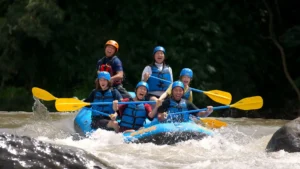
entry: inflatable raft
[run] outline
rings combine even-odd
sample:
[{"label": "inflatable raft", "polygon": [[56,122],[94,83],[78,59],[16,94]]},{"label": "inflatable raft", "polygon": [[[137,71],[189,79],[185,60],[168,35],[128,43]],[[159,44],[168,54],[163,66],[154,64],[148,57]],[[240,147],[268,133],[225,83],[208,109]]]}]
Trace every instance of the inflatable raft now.
[{"label": "inflatable raft", "polygon": [[[178,142],[194,139],[195,140],[199,140],[207,136],[212,136],[213,132],[208,129],[198,125],[192,121],[191,122],[177,123],[159,123],[156,118],[151,122],[146,120],[144,127],[136,131],[132,132],[123,133],[124,137],[124,141],[127,143],[147,143],[151,142],[158,145],[167,144],[174,144]],[[83,136],[86,136],[94,131],[91,127],[91,116],[92,112],[90,108],[83,107],[78,113],[74,121],[74,125],[76,132]]]}]

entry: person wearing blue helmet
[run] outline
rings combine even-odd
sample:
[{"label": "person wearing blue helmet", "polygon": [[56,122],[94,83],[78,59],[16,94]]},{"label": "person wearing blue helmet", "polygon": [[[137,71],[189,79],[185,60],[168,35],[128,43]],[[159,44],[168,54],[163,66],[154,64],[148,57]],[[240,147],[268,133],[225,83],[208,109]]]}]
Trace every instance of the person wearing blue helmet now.
[{"label": "person wearing blue helmet", "polygon": [[[92,111],[92,121],[91,126],[94,130],[99,128],[109,130],[113,129],[117,132],[120,129],[116,120],[117,115],[116,111],[118,110],[118,101],[121,101],[122,97],[118,90],[112,88],[111,79],[110,73],[106,72],[107,71],[103,71],[98,74],[96,83],[96,87],[84,101],[87,102],[113,102],[113,105],[109,104],[110,105],[94,105],[91,107]],[[105,113],[110,115],[110,117],[104,116],[98,112],[100,112]]]},{"label": "person wearing blue helmet", "polygon": [[[152,111],[152,107],[148,104],[124,104],[120,106],[119,105],[118,114],[119,118],[121,119],[119,123],[120,128],[119,132],[125,132],[123,131],[130,132],[136,130],[137,130],[141,127],[143,127],[143,125],[146,119],[147,118],[152,121],[157,112],[157,108],[161,105],[161,101],[159,99],[154,109]],[[122,100],[123,102],[126,101],[143,101],[149,89],[148,83],[141,81],[136,86],[135,91],[136,97],[132,99],[127,98]]]},{"label": "person wearing blue helmet", "polygon": [[[172,90],[171,97],[163,101],[162,105],[158,108],[157,113],[158,111],[158,120],[162,122],[162,121],[171,122],[185,122],[189,121],[189,114],[183,114],[171,115],[178,112],[188,111],[189,110],[194,110],[198,109],[194,104],[185,99],[183,99],[184,89],[184,84],[180,81],[175,81],[172,85]],[[212,113],[213,111],[213,107],[211,106],[207,106],[207,110],[196,113],[191,114],[195,116],[205,117]]]},{"label": "person wearing blue helmet", "polygon": [[[152,54],[154,58],[154,62],[144,68],[141,79],[149,84],[149,88],[148,95],[146,100],[157,100],[167,89],[169,85],[170,84],[166,82],[158,79],[162,79],[168,81],[173,82],[173,75],[171,67],[165,63],[165,56],[166,52],[165,48],[161,46],[156,46],[158,47],[155,47]],[[151,78],[151,76],[155,77],[157,78]]]},{"label": "person wearing blue helmet", "polygon": [[[183,98],[190,101],[191,102],[193,102],[193,95],[192,91],[189,86],[191,81],[193,77],[193,71],[189,68],[183,68],[180,73],[179,79],[184,85],[184,93]],[[162,100],[163,100],[167,97],[171,96],[172,87],[172,83],[167,90],[161,95],[159,99]]]}]

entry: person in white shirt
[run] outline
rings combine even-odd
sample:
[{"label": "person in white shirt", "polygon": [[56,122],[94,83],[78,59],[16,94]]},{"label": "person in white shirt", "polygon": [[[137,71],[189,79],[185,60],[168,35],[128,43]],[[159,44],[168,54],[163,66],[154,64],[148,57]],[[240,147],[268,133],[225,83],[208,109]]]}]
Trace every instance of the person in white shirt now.
[{"label": "person in white shirt", "polygon": [[[168,88],[168,87],[173,81],[173,76],[171,67],[165,63],[165,56],[166,52],[163,46],[158,46],[154,48],[153,52],[154,62],[151,64],[146,66],[143,71],[142,76],[142,81],[144,81],[148,83],[149,87],[148,96],[147,95],[147,100],[152,100],[156,101]],[[155,77],[157,78],[152,78],[151,76]],[[169,83],[167,82],[165,81],[169,81]],[[158,80],[161,79],[163,80]]]}]

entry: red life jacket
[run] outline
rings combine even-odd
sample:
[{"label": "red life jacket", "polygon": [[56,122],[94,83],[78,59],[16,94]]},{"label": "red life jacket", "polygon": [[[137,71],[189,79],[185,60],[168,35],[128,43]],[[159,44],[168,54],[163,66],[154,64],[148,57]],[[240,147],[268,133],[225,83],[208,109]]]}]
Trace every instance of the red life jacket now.
[{"label": "red life jacket", "polygon": [[100,64],[99,70],[100,72],[103,71],[109,72],[111,76],[113,76],[113,72],[111,66],[108,64],[102,64],[101,66]]},{"label": "red life jacket", "polygon": [[[115,75],[117,73],[115,72],[114,72],[111,66],[111,65],[115,58],[116,60],[117,56],[112,56],[114,57],[105,64],[104,65],[103,61],[105,57],[103,57],[100,61],[99,69],[100,73],[102,71],[106,71],[110,73],[111,77]],[[117,85],[122,83],[122,80],[116,80],[115,82],[114,80],[114,85]]]}]

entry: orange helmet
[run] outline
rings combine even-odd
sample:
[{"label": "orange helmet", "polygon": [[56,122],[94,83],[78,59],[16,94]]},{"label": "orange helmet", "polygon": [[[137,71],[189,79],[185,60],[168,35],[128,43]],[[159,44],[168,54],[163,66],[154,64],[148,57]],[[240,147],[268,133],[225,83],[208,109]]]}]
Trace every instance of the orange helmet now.
[{"label": "orange helmet", "polygon": [[105,45],[106,48],[107,45],[111,45],[115,47],[117,52],[119,48],[119,45],[116,41],[112,40],[108,40]]}]

